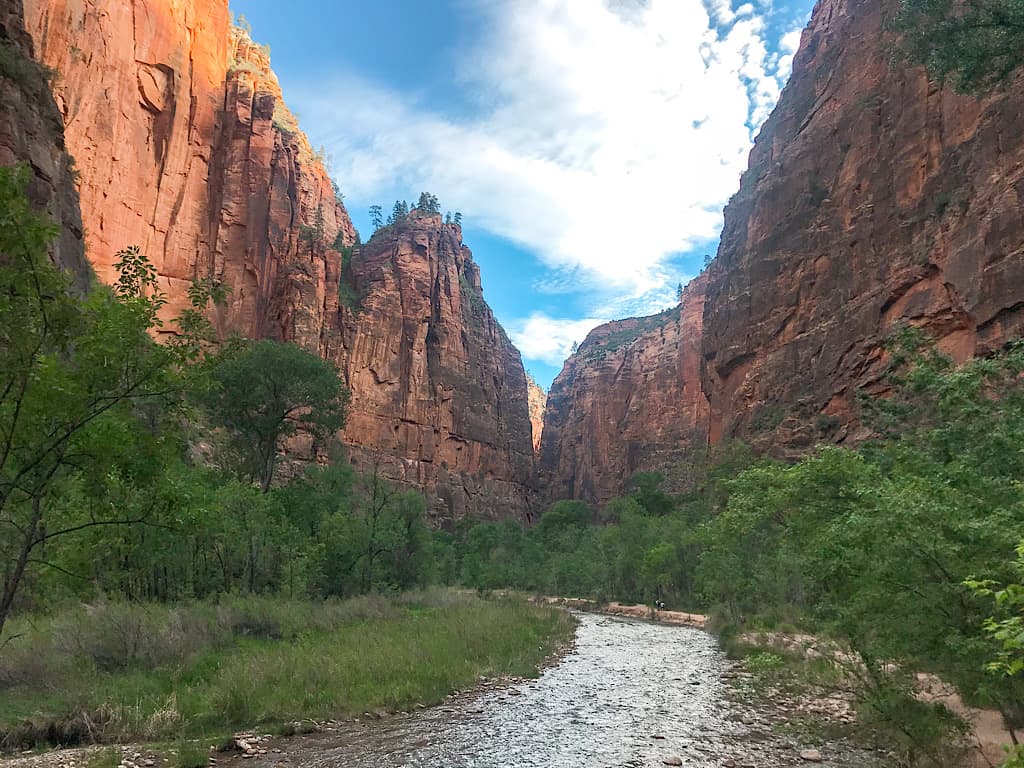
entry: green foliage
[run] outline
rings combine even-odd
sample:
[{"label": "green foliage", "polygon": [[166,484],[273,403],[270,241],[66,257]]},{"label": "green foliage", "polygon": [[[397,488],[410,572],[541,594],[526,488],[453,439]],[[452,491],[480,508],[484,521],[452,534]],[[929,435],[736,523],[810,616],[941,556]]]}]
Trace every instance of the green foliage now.
[{"label": "green foliage", "polygon": [[150,515],[143,509],[136,518],[124,508],[101,503],[110,486],[126,482],[142,494],[155,475],[152,469],[165,445],[158,428],[160,404],[173,392],[170,352],[155,345],[147,335],[162,303],[151,267],[135,248],[119,254],[126,270],[114,290],[95,289],[83,298],[69,294],[70,279],[50,263],[46,247],[56,231],[43,215],[34,212],[22,192],[30,176],[26,168],[0,168],[0,467],[0,558],[4,572],[0,594],[0,634],[31,564],[54,565],[38,555],[44,544],[49,548],[54,539],[97,526],[114,526],[143,521]]},{"label": "green foliage", "polygon": [[410,210],[406,201],[402,200],[397,200],[394,204],[391,215],[388,218],[387,222],[388,226],[391,226],[399,224],[403,222],[408,218]]},{"label": "green foliage", "polygon": [[[1009,554],[1024,535],[1024,488],[1019,484],[1024,458],[1017,447],[1024,438],[1024,349],[1018,346],[998,356],[957,367],[937,352],[920,348],[918,334],[905,334],[896,342],[893,397],[874,404],[868,416],[886,439],[856,451],[829,447],[793,466],[766,464],[746,471],[730,482],[726,509],[704,527],[698,582],[709,601],[722,607],[733,622],[750,622],[769,606],[791,606],[814,631],[828,633],[859,659],[863,710],[902,734],[904,753],[924,759],[957,730],[941,711],[914,703],[910,670],[932,671],[954,684],[970,702],[999,709],[1009,723],[1019,723],[1024,709],[1024,686],[1018,677],[1005,674],[1008,649],[1000,643],[1014,637],[1014,619],[1005,612],[986,622],[982,596],[994,597],[991,584],[1014,584]],[[1013,604],[1015,589],[1001,590],[1003,610]]]},{"label": "green foliage", "polygon": [[415,207],[419,212],[440,215],[441,211],[438,198],[433,194],[426,192],[422,192]]},{"label": "green foliage", "polygon": [[211,374],[212,385],[208,391],[200,393],[199,399],[212,424],[226,430],[236,451],[235,467],[240,474],[257,482],[265,494],[273,483],[279,454],[286,440],[300,431],[319,441],[331,440],[343,424],[347,395],[333,365],[293,344],[283,344],[267,341],[245,342],[240,348],[218,361]]},{"label": "green foliage", "polygon": [[902,0],[895,22],[895,27],[902,37],[903,54],[915,63],[925,65],[931,74],[940,81],[950,80],[959,92],[982,93],[1003,85],[1024,61],[1024,3],[1016,0]]},{"label": "green foliage", "polygon": [[373,227],[373,232],[375,233],[383,227],[384,223],[382,209],[381,205],[374,205],[370,207],[369,212],[371,223]]},{"label": "green foliage", "polygon": [[15,44],[8,40],[0,40],[0,76],[12,81],[22,88],[25,92],[35,96],[45,93],[50,82],[56,76],[54,71],[39,64],[23,54]]},{"label": "green foliage", "polygon": [[[28,747],[59,743],[184,739],[209,736],[230,728],[272,727],[296,720],[359,716],[366,711],[403,709],[439,702],[451,692],[472,686],[480,675],[534,676],[542,660],[571,636],[573,621],[566,613],[517,601],[485,601],[466,594],[431,590],[384,599],[379,596],[317,603],[261,598],[231,598],[186,606],[99,604],[76,608],[59,618],[26,617],[17,630],[31,633],[33,647],[23,649],[33,671],[14,682],[3,677],[7,657],[0,657],[0,748]],[[178,744],[178,766],[193,768],[206,758],[193,746]]]},{"label": "green foliage", "polygon": [[619,329],[599,336],[590,336],[579,349],[587,360],[603,359],[606,355],[633,344],[636,340],[646,333],[657,330],[673,319],[677,317],[680,310],[677,306],[654,315],[633,319]]}]

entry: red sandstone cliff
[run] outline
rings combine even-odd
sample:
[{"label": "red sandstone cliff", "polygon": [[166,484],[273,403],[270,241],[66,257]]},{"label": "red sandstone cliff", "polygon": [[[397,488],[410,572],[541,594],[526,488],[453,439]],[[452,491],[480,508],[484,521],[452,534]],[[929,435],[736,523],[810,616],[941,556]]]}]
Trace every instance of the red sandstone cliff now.
[{"label": "red sandstone cliff", "polygon": [[680,462],[692,452],[703,448],[707,441],[708,405],[701,386],[700,343],[706,279],[703,275],[687,285],[680,305],[657,315],[611,322],[594,329],[565,365],[548,393],[539,466],[540,475],[549,498],[576,498],[599,504],[623,492],[633,473],[655,470],[679,478]]},{"label": "red sandstone cliff", "polygon": [[116,0],[26,0],[27,25],[42,61],[60,71],[54,87],[70,151],[77,161],[87,255],[101,280],[111,280],[117,250],[138,243],[155,264],[168,299],[165,316],[174,317],[187,301],[187,288],[195,277],[215,276],[231,289],[228,306],[216,314],[219,327],[253,337],[294,341],[337,363],[352,392],[351,412],[343,437],[357,463],[379,462],[386,475],[427,492],[439,517],[529,515],[533,470],[525,375],[519,357],[481,297],[479,271],[461,240],[461,230],[434,217],[414,216],[404,225],[381,232],[344,267],[346,291],[358,293],[358,310],[339,295],[345,251],[357,236],[324,167],[284,103],[266,51],[230,23],[226,0]]},{"label": "red sandstone cliff", "polygon": [[[128,245],[139,244],[156,266],[169,301],[164,316],[175,317],[187,301],[186,290],[192,279],[209,275],[223,278],[232,290],[229,308],[219,319],[223,326],[249,335],[294,339],[317,349],[328,297],[322,296],[326,273],[339,270],[338,254],[323,245],[332,244],[340,232],[344,245],[353,242],[354,232],[344,207],[336,200],[329,177],[285,106],[266,52],[230,23],[227,0],[161,1],[25,0],[26,23],[41,61],[59,72],[53,91],[64,119],[67,145],[77,164],[87,255],[101,280],[110,281],[115,252]],[[301,234],[317,227],[323,246],[311,247]],[[320,288],[302,285],[309,276]]]},{"label": "red sandstone cliff", "polygon": [[342,309],[342,333],[339,346],[328,353],[341,367],[352,394],[344,438],[353,456],[364,465],[378,460],[386,475],[405,483],[433,490],[433,511],[440,518],[529,516],[533,478],[533,456],[525,374],[520,356],[482,298],[480,274],[457,224],[442,224],[441,217],[414,211],[406,222],[382,230],[354,254],[344,276],[349,295]]},{"label": "red sandstone cliff", "polygon": [[857,434],[853,397],[860,388],[879,393],[885,360],[883,340],[893,327],[905,322],[926,328],[944,350],[961,359],[997,348],[1024,330],[1024,83],[1017,81],[1006,93],[979,100],[931,85],[921,70],[891,64],[885,21],[896,5],[892,0],[820,0],[803,37],[789,84],[758,137],[739,191],[726,210],[722,243],[710,273],[704,322],[705,388],[711,399],[710,439],[767,435],[760,445],[794,453],[822,440],[842,441]]},{"label": "red sandstone cliff", "polygon": [[27,192],[33,204],[49,213],[61,229],[51,248],[51,258],[72,275],[76,289],[84,290],[92,276],[84,256],[81,218],[73,180],[73,162],[65,147],[62,121],[47,85],[47,73],[34,62],[32,40],[25,30],[23,12],[20,0],[0,4],[0,53],[4,64],[0,73],[0,165],[28,164],[33,174]]},{"label": "red sandstone cliff", "polygon": [[543,419],[548,394],[527,373],[528,409],[532,434],[532,442],[535,455],[539,454],[543,430]]},{"label": "red sandstone cliff", "polygon": [[[885,338],[901,323],[924,327],[943,349],[961,360],[999,348],[1024,330],[1024,77],[1000,94],[977,100],[931,85],[922,70],[893,63],[886,22],[895,0],[820,0],[803,37],[789,84],[758,138],[737,194],[727,207],[719,254],[708,271],[702,323],[696,318],[685,332],[695,345],[683,376],[675,373],[684,362],[650,355],[662,327],[651,319],[621,321],[596,330],[555,381],[549,396],[540,466],[549,496],[600,501],[621,490],[630,473],[659,464],[658,455],[679,459],[705,435],[711,443],[738,436],[763,450],[794,456],[822,441],[842,442],[863,437],[854,404],[857,391],[884,394]],[[653,322],[636,343],[649,354],[634,354],[629,346],[603,358],[595,353],[603,337],[634,333]],[[686,392],[698,370],[703,393]]]}]

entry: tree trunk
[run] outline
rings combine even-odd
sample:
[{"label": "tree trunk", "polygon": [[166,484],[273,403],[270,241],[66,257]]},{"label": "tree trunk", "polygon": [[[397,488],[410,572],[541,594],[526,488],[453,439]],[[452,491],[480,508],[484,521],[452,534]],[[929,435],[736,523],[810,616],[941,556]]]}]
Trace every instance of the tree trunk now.
[{"label": "tree trunk", "polygon": [[23,538],[19,556],[14,568],[10,573],[4,585],[3,593],[0,597],[0,637],[2,637],[5,624],[14,602],[18,587],[27,567],[29,555],[38,542],[37,537],[38,527],[42,518],[41,499],[35,498],[32,503],[33,513]]}]

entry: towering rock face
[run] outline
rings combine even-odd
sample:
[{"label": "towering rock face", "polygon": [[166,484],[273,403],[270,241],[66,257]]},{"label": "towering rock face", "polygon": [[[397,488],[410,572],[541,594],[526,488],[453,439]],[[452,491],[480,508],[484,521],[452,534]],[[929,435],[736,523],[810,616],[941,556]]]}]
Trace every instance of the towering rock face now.
[{"label": "towering rock face", "polygon": [[353,394],[344,435],[354,459],[365,466],[377,462],[384,474],[401,482],[433,490],[433,512],[440,518],[529,516],[533,475],[533,456],[525,374],[519,354],[482,298],[480,274],[456,224],[442,224],[440,216],[413,213],[407,221],[380,231],[356,253],[345,271],[346,294],[342,309],[342,331],[339,346],[328,351],[342,369]]},{"label": "towering rock face", "polygon": [[566,364],[548,392],[539,468],[541,478],[550,499],[575,498],[598,504],[623,492],[633,473],[656,470],[673,479],[681,479],[679,463],[707,443],[708,404],[701,386],[700,345],[706,281],[703,275],[686,287],[680,306],[657,315],[612,322],[594,329]]},{"label": "towering rock face", "polygon": [[574,497],[598,502],[619,491],[631,472],[666,463],[661,457],[684,458],[691,446],[738,437],[777,454],[795,456],[821,442],[854,442],[867,434],[857,421],[856,393],[885,395],[886,339],[900,325],[920,326],[957,360],[995,350],[1024,331],[1024,77],[1001,93],[978,100],[930,84],[922,70],[893,63],[887,24],[896,0],[819,0],[795,58],[791,80],[757,140],[739,190],[726,209],[721,248],[707,275],[706,298],[692,285],[682,315],[694,317],[693,304],[703,303],[703,333],[699,314],[680,331],[693,345],[676,363],[654,353],[663,326],[655,318],[621,321],[595,330],[552,386],[546,416],[540,468],[551,498]]},{"label": "towering rock face", "polygon": [[37,207],[48,212],[59,226],[60,231],[51,248],[51,258],[72,276],[76,290],[85,290],[92,273],[84,257],[81,217],[73,180],[73,163],[65,148],[62,120],[47,85],[48,73],[34,61],[33,44],[25,29],[21,0],[11,0],[0,5],[0,105],[0,167],[26,163],[33,173],[27,193]]},{"label": "towering rock face", "polygon": [[118,0],[25,0],[27,24],[40,59],[61,73],[53,84],[59,114],[50,106],[53,131],[65,123],[68,149],[77,161],[87,255],[101,280],[112,280],[117,250],[137,243],[154,263],[166,296],[165,319],[174,318],[187,303],[187,290],[194,278],[217,277],[230,289],[228,305],[213,318],[220,329],[252,337],[293,341],[336,363],[351,390],[350,414],[343,438],[357,464],[377,464],[386,476],[427,492],[439,517],[529,515],[533,474],[526,382],[520,358],[482,299],[478,269],[461,241],[461,230],[433,216],[414,216],[402,226],[383,231],[343,267],[342,253],[351,253],[357,235],[325,168],[285,105],[266,51],[230,23],[227,0]]},{"label": "towering rock face", "polygon": [[350,245],[355,236],[346,211],[336,199],[329,177],[285,106],[266,52],[230,24],[227,0],[142,1],[101,3],[77,0],[25,0],[26,21],[41,62],[59,72],[53,91],[63,117],[68,150],[76,160],[88,258],[102,281],[112,280],[117,250],[138,244],[155,264],[168,300],[164,317],[174,318],[187,302],[187,289],[192,279],[211,276],[223,279],[231,288],[230,306],[218,319],[223,326],[253,336],[294,339],[317,349],[329,297],[317,295],[327,286],[322,278],[339,267],[339,255],[324,244]]},{"label": "towering rock face", "polygon": [[840,441],[858,437],[853,396],[859,390],[883,392],[884,339],[897,325],[908,323],[925,328],[942,349],[960,359],[993,350],[1024,330],[1024,83],[1017,81],[1003,94],[978,100],[930,85],[922,70],[891,65],[885,21],[895,8],[894,0],[822,0],[818,4],[794,62],[792,78],[757,140],[741,188],[727,208],[721,246],[711,270],[704,321],[705,388],[711,399],[711,440],[738,435],[783,452],[796,453],[821,440]]},{"label": "towering rock face", "polygon": [[532,441],[535,455],[539,453],[542,439],[544,413],[547,400],[547,393],[535,382],[531,376],[527,374],[528,409],[532,433]]}]

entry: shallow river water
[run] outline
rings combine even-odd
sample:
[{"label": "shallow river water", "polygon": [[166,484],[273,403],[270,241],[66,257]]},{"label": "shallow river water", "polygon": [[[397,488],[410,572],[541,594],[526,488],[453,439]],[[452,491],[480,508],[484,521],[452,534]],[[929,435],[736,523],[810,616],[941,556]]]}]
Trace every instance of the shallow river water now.
[{"label": "shallow river water", "polygon": [[[539,678],[507,688],[491,690],[430,709],[377,721],[343,725],[341,729],[296,740],[287,747],[284,765],[293,768],[554,768],[662,766],[664,758],[679,757],[683,766],[726,766],[767,768],[804,764],[795,743],[775,734],[762,715],[730,696],[722,675],[731,668],[712,635],[692,629],[587,614],[581,616],[574,650]],[[862,766],[847,749],[817,744],[824,756],[823,766]]]}]

